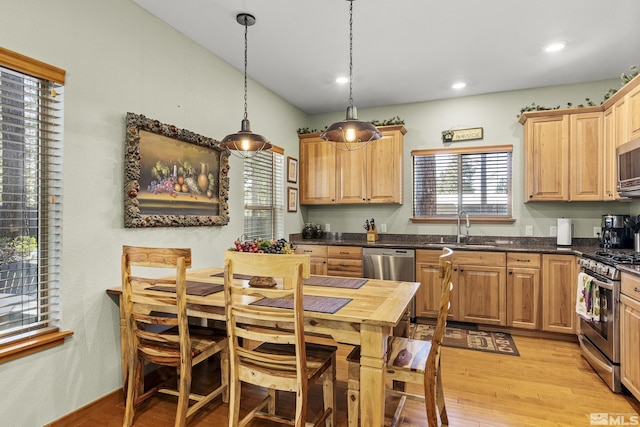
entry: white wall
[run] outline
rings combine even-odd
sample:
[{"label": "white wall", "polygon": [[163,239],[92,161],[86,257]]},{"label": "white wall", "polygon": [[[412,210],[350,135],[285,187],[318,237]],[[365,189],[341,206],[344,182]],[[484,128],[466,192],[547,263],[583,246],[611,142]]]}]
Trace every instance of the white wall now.
[{"label": "white wall", "polygon": [[[230,224],[223,227],[131,229],[123,228],[123,171],[125,116],[130,111],[220,140],[227,134],[239,130],[243,112],[243,75],[128,0],[61,0],[56,1],[22,0],[4,2],[0,14],[2,46],[66,70],[64,144],[62,328],[75,331],[64,345],[3,364],[0,368],[0,381],[3,391],[0,405],[0,425],[42,426],[118,388],[121,384],[118,306],[104,291],[120,284],[120,250],[123,244],[192,247],[194,268],[221,264],[222,254],[242,232],[242,161],[232,157],[230,176]],[[285,148],[285,154],[298,158],[297,127],[306,126],[308,116],[254,82],[249,80],[249,112],[253,130],[270,138],[273,143]],[[301,213],[291,213],[285,219],[285,235],[302,229]],[[239,27],[237,36],[241,41],[243,34]],[[26,409],[31,402],[34,410]]]},{"label": "white wall", "polygon": [[[521,108],[534,102],[548,107],[566,106],[569,101],[575,106],[585,102],[585,98],[589,98],[598,105],[610,88],[620,89],[622,82],[618,79],[590,83],[514,91],[368,109],[359,109],[358,113],[361,120],[383,120],[398,116],[404,119],[407,130],[404,149],[404,204],[400,206],[385,206],[375,205],[303,207],[304,221],[323,225],[329,223],[332,231],[353,232],[363,232],[362,227],[365,218],[375,217],[377,224],[387,224],[388,233],[445,234],[456,234],[455,224],[413,224],[410,220],[412,212],[412,164],[411,151],[417,149],[444,148],[440,133],[446,129],[484,127],[484,139],[447,144],[456,147],[513,144],[513,216],[516,223],[487,225],[471,223],[470,234],[480,236],[524,236],[527,224],[533,226],[535,237],[549,237],[550,226],[555,225],[558,217],[573,218],[574,237],[593,237],[593,227],[600,225],[602,215],[608,213],[630,214],[630,204],[623,202],[575,202],[553,203],[544,202],[524,203],[523,160],[523,130],[517,119]],[[344,119],[344,112],[313,116],[310,128],[321,129],[335,121]]]}]

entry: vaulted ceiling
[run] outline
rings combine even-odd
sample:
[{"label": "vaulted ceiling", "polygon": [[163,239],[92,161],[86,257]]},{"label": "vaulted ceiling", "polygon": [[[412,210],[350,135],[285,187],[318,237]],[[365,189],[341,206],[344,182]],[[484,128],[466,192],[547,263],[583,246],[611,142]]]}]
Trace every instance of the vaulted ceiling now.
[{"label": "vaulted ceiling", "polygon": [[[640,65],[640,0],[355,0],[353,4],[353,103],[359,108],[391,105],[528,88],[619,78],[632,65]],[[244,28],[235,21],[239,12],[250,12],[258,21],[248,29],[248,76],[309,114],[344,110],[348,104],[349,84],[336,84],[336,76],[349,76],[349,1],[340,0],[132,0],[136,3],[241,71],[244,67]],[[555,40],[567,43],[564,50],[551,54],[542,49]],[[459,90],[452,89],[451,84],[463,80],[468,86]]]}]

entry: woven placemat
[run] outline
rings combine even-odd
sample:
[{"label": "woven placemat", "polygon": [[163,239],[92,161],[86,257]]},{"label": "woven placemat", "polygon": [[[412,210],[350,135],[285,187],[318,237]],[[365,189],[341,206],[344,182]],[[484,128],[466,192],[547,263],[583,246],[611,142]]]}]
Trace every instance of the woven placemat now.
[{"label": "woven placemat", "polygon": [[[304,311],[308,311],[324,313],[335,313],[351,301],[351,298],[330,297],[305,295],[303,298],[303,303]],[[289,298],[264,298],[250,304],[253,305],[291,309],[293,309],[293,299]]]},{"label": "woven placemat", "polygon": [[314,276],[303,280],[303,285],[319,286],[341,288],[357,289],[361,287],[367,283],[368,279],[361,279],[334,277],[318,276]]},{"label": "woven placemat", "polygon": [[[215,284],[204,282],[190,281],[186,281],[186,292],[188,295],[201,296],[205,296],[222,291],[224,289],[224,285],[220,284]],[[166,286],[158,285],[156,286],[152,286],[146,289],[149,290],[162,291],[169,292],[175,292],[176,289],[175,286]]]},{"label": "woven placemat", "polygon": [[[250,280],[253,276],[241,274],[235,274],[233,275],[234,279],[245,280]],[[211,277],[224,277],[224,272],[219,272],[221,273],[216,273],[211,275]]]}]

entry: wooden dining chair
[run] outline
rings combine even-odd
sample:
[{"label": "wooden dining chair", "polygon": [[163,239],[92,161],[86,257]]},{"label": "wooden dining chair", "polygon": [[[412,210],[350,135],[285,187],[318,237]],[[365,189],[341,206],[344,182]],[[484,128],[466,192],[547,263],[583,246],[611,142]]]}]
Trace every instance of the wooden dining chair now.
[{"label": "wooden dining chair", "polygon": [[[309,276],[309,255],[291,255],[257,254],[226,251],[224,256],[225,266],[225,297],[227,330],[230,348],[230,384],[229,427],[245,426],[255,417],[298,427],[307,426],[321,426],[330,427],[335,425],[335,407],[336,347],[305,342],[302,279]],[[267,395],[241,419],[240,414],[241,383],[253,384],[267,389]],[[316,381],[322,381],[323,399],[323,408],[311,423],[307,421],[309,386]],[[279,283],[273,288],[250,287],[246,282],[233,281],[233,273],[256,277],[272,277]],[[277,396],[278,391],[295,392],[295,413],[286,414],[278,407]],[[255,305],[251,303],[260,300],[274,304]]]},{"label": "wooden dining chair", "polygon": [[[126,403],[125,416],[123,425],[127,427],[133,425],[136,405],[157,392],[178,396],[175,426],[186,426],[186,419],[220,394],[226,402],[228,389],[228,341],[225,332],[188,324],[186,297],[186,268],[191,267],[191,250],[176,248],[153,248],[124,246],[122,256],[122,281],[123,291],[122,302],[124,308],[127,336],[123,350],[123,360],[127,365]],[[206,395],[193,394],[191,390],[192,367],[204,361],[216,353],[220,353],[221,384]],[[170,388],[165,383],[144,393],[144,362],[175,368],[177,372],[177,387]],[[172,269],[175,275],[170,279],[161,279],[142,277],[132,275],[132,266],[135,274],[141,271],[150,276],[152,269]],[[175,292],[160,291],[152,292],[143,290],[151,285],[175,287]]]},{"label": "wooden dining chair", "polygon": [[[438,427],[438,412],[442,425],[448,425],[440,368],[440,350],[445,331],[449,306],[450,293],[452,289],[451,275],[453,250],[444,247],[443,253],[439,258],[440,276],[442,280],[439,310],[434,333],[431,341],[419,340],[395,336],[390,340],[386,373],[387,380],[406,383],[423,384],[424,390],[424,395],[411,393],[401,390],[387,388],[386,394],[399,397],[399,401],[391,423],[392,427],[397,426],[405,403],[407,398],[417,400],[425,403],[428,423],[429,427]],[[348,411],[349,427],[357,427],[359,415],[359,387],[360,347],[356,346],[347,357],[348,363]]]}]

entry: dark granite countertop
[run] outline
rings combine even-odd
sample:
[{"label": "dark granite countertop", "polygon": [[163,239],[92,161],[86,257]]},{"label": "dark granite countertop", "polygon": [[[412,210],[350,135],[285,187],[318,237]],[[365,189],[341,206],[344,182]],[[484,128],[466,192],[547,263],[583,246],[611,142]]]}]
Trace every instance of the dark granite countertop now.
[{"label": "dark granite countertop", "polygon": [[455,236],[447,235],[418,235],[396,234],[379,234],[379,239],[375,242],[367,242],[365,233],[326,233],[322,238],[308,239],[303,239],[301,234],[291,234],[289,239],[291,243],[296,244],[347,246],[359,246],[365,248],[431,249],[439,249],[445,246],[459,250],[498,252],[523,252],[565,254],[581,255],[586,252],[592,252],[598,249],[598,239],[592,238],[574,238],[572,247],[557,247],[555,238],[484,236],[471,236],[466,244],[455,244]]}]

